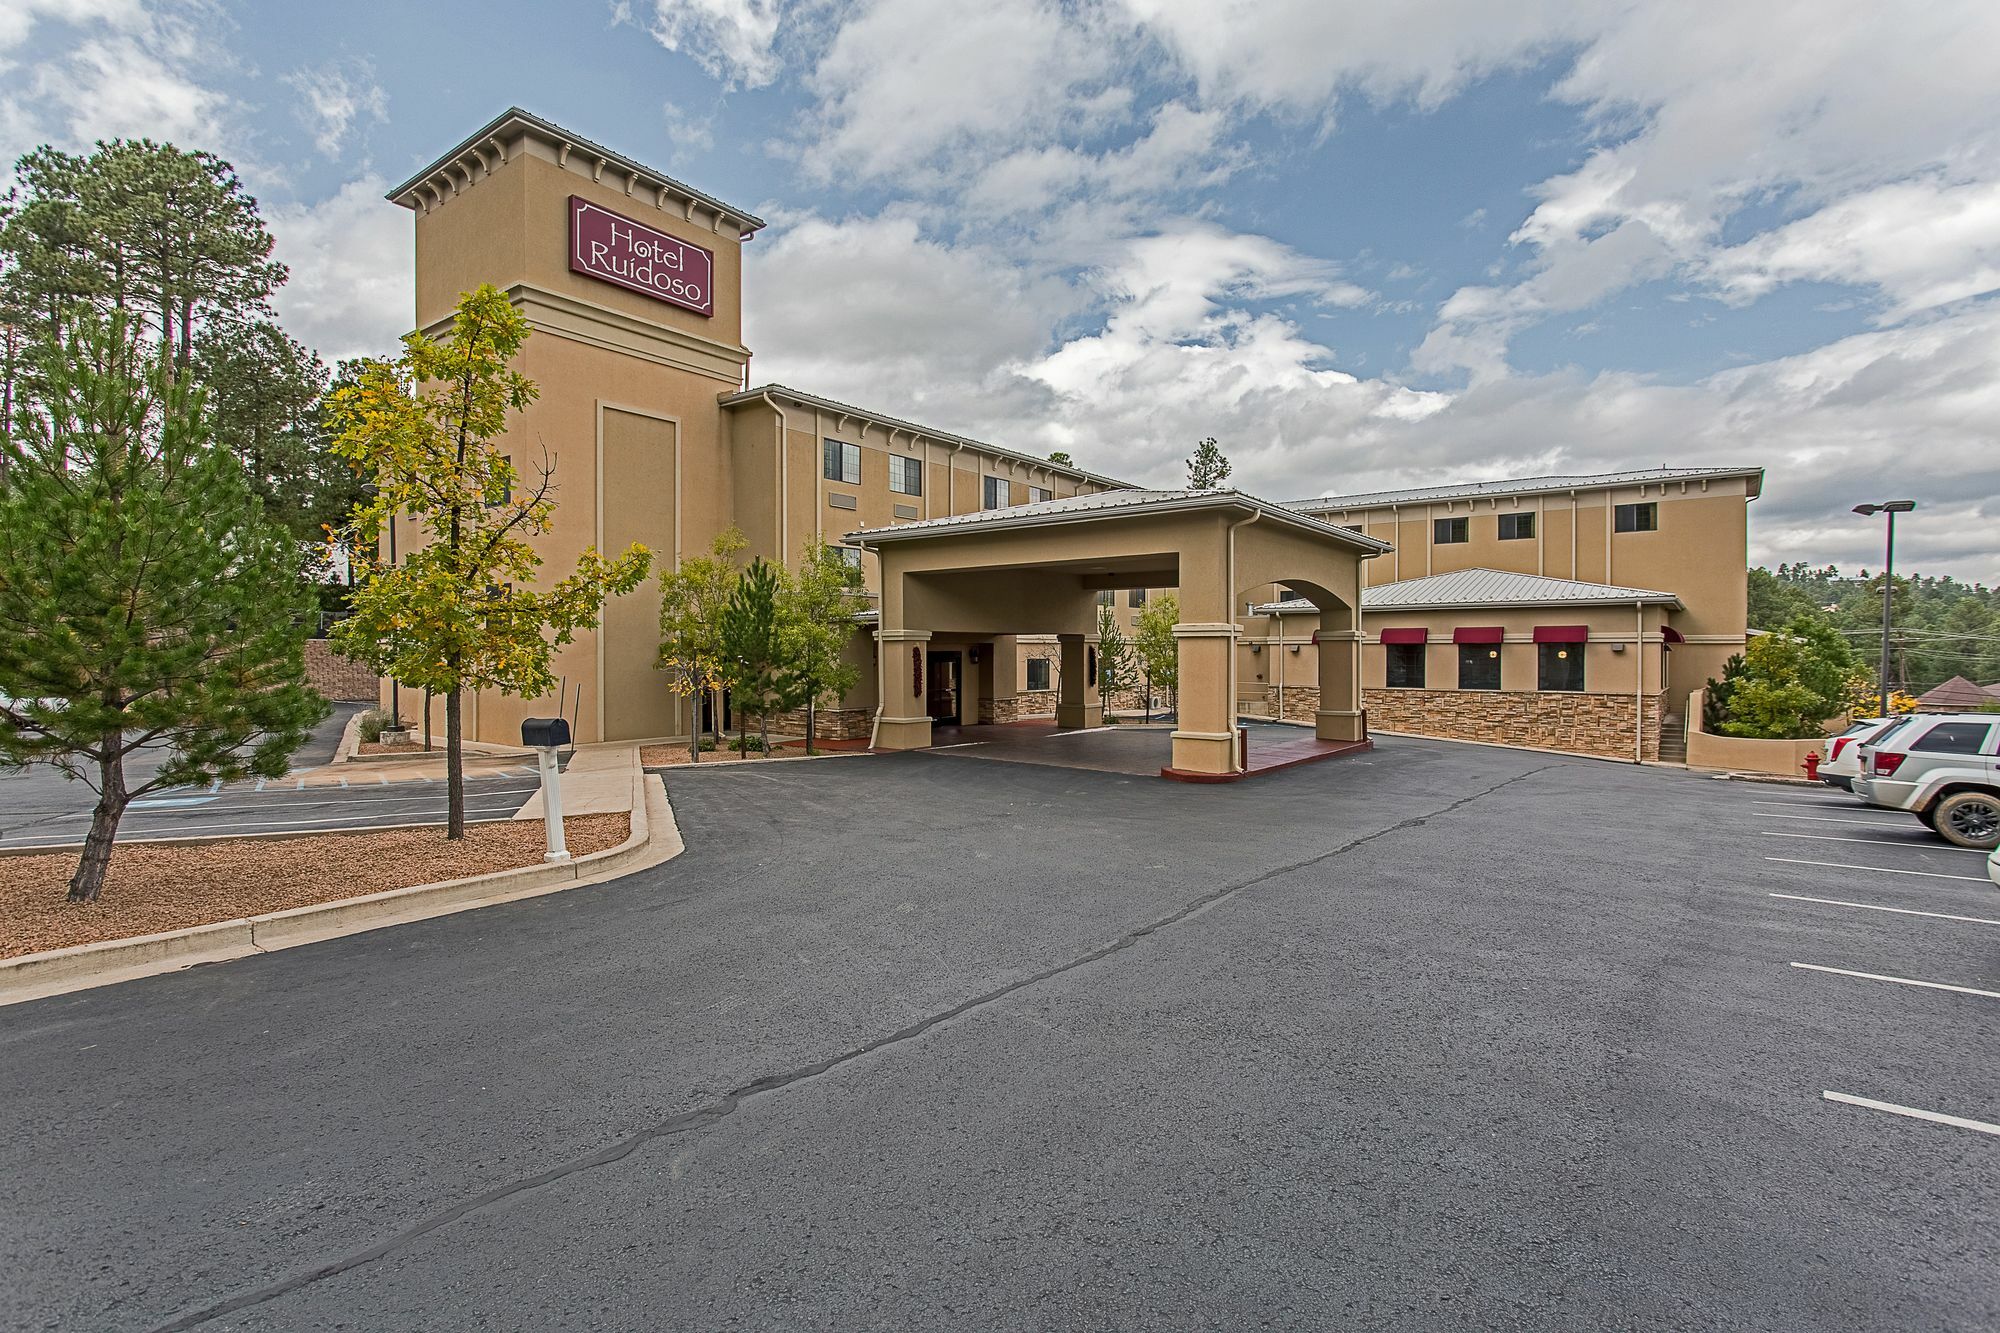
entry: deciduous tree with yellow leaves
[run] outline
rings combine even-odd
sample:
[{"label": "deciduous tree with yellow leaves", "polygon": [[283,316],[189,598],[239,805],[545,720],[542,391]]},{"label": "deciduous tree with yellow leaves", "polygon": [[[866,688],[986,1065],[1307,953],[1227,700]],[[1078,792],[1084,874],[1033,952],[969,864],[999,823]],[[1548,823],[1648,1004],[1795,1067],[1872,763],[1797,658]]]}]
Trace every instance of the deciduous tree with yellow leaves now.
[{"label": "deciduous tree with yellow leaves", "polygon": [[355,590],[352,614],[330,634],[339,650],[410,686],[445,698],[449,839],[464,834],[462,706],[464,691],[490,689],[527,698],[553,691],[552,652],[596,624],[607,596],[628,592],[644,578],[652,557],[637,543],[612,560],[587,547],[572,574],[544,587],[534,586],[542,560],[527,539],[549,531],[554,510],[553,459],[545,451],[531,486],[493,443],[511,417],[534,401],[537,387],[510,365],[529,334],[528,322],[497,288],[485,284],[461,297],[448,338],[407,334],[400,357],[367,362],[332,397],[333,449],[373,480],[374,494],[353,512],[358,547],[370,548],[390,515],[408,515],[428,537],[396,566],[375,565]]}]

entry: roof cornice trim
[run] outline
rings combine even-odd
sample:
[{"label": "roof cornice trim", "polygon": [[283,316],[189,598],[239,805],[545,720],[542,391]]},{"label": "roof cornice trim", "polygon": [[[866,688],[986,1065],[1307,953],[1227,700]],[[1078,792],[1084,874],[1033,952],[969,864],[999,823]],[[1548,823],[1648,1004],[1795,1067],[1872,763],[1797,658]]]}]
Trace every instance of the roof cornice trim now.
[{"label": "roof cornice trim", "polygon": [[525,134],[536,134],[557,147],[559,159],[573,153],[596,162],[599,175],[610,167],[626,177],[628,195],[644,184],[653,191],[656,206],[664,208],[669,197],[683,204],[684,218],[690,218],[695,207],[715,214],[717,222],[733,222],[744,240],[766,225],[763,219],[517,107],[511,107],[449,151],[386,194],[387,200],[415,211],[425,211],[507,163],[507,143]]},{"label": "roof cornice trim", "polygon": [[1140,490],[1134,483],[1062,464],[972,438],[962,436],[778,384],[766,384],[723,395],[719,401],[724,408],[773,399],[781,399],[796,405],[879,425],[948,446],[972,448],[1049,472],[1118,490]]},{"label": "roof cornice trim", "polygon": [[[1287,507],[1306,511],[1347,513],[1403,505],[1441,504],[1450,502],[1623,489],[1680,483],[1755,478],[1758,484],[1747,499],[1757,499],[1765,469],[1761,467],[1675,470],[1649,475],[1611,473],[1571,477],[1528,478],[1466,483],[1462,486],[1419,487],[1407,492],[1380,492],[1313,497],[1285,502]],[[1492,487],[1497,489],[1479,490],[1475,487]]]},{"label": "roof cornice trim", "polygon": [[997,531],[1045,527],[1212,509],[1233,509],[1257,513],[1273,521],[1356,546],[1373,556],[1393,550],[1392,545],[1236,491],[1199,493],[1110,508],[1086,508],[1054,512],[1010,514],[1007,510],[982,511],[996,517],[958,523],[941,523],[934,527],[920,523],[848,532],[845,540],[867,545]]}]

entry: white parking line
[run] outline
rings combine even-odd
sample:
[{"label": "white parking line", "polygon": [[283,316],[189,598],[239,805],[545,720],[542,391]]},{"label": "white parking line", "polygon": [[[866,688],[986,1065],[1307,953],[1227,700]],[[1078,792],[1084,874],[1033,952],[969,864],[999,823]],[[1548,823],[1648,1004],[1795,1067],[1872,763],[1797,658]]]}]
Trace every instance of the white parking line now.
[{"label": "white parking line", "polygon": [[1794,961],[1788,964],[1794,968],[1931,989],[1935,989],[2000,999],[2000,992],[1995,992],[1950,984],[1908,979]]},{"label": "white parking line", "polygon": [[1942,1113],[1924,1110],[1833,1091],[1825,1090],[1822,1095],[1825,1100],[1866,1108],[1994,1135],[2000,1135],[2000,1125]]},{"label": "white parking line", "polygon": [[[334,824],[365,830],[374,826],[371,821],[357,821],[352,815],[327,818],[256,821],[236,821],[210,824],[192,823],[132,831],[132,836],[141,839],[148,837],[202,837],[233,829],[288,828]],[[504,806],[467,808],[466,813],[469,819],[476,816],[509,817],[520,808],[521,802],[515,801]],[[14,835],[0,839],[0,846],[14,845],[35,846],[41,841],[35,835]],[[430,823],[416,817],[429,812],[405,810],[397,823]],[[442,824],[446,816],[445,811],[437,811],[435,823]]]},{"label": "white parking line", "polygon": [[[1760,812],[1752,812],[1752,817],[1781,819],[1814,822],[1824,822],[1841,823],[1852,825],[1864,825],[1908,828],[1909,822],[1899,821],[1826,816],[1783,815]],[[1911,822],[1916,818],[1912,815]]]},{"label": "white parking line", "polygon": [[1946,852],[1984,857],[1987,853],[1972,849],[1960,848],[1946,844],[1942,840],[1892,839],[1877,837],[1849,837],[1766,830],[1759,830],[1760,836],[1856,843],[1933,852]]},{"label": "white parking line", "polygon": [[1992,919],[1922,911],[1878,905],[1772,892],[1766,896],[1788,900],[1909,915],[1962,922],[2000,926],[2000,919]]},{"label": "white parking line", "polygon": [[1834,868],[1921,877],[1938,878],[1961,881],[1985,883],[1989,880],[1984,876],[1967,876],[1840,863],[1831,863],[1783,857],[1765,857],[1767,862],[1779,862],[1826,868]]}]

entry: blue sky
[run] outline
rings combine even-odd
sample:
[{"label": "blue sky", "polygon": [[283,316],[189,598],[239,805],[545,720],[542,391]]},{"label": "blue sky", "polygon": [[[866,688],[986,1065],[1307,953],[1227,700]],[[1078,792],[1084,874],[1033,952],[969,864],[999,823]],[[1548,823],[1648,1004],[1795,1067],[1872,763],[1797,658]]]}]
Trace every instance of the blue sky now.
[{"label": "blue sky", "polygon": [[1035,452],[1066,447],[1085,465],[1141,482],[1173,482],[1194,439],[1219,436],[1246,488],[1278,498],[1475,478],[1658,465],[1763,464],[1770,474],[1753,514],[1753,559],[1870,564],[1878,536],[1848,506],[1908,493],[1923,506],[1903,533],[1906,564],[2000,582],[2000,203],[2000,6],[1940,0],[1913,10],[1851,0],[1764,4],[1285,0],[576,0],[571,3],[275,5],[198,0],[15,0],[0,17],[0,153],[141,132],[223,152],[262,200],[294,276],[279,304],[287,326],[330,358],[389,349],[409,317],[409,221],[381,192],[510,104],[523,106],[771,219],[750,250],[747,327],[755,374]]}]

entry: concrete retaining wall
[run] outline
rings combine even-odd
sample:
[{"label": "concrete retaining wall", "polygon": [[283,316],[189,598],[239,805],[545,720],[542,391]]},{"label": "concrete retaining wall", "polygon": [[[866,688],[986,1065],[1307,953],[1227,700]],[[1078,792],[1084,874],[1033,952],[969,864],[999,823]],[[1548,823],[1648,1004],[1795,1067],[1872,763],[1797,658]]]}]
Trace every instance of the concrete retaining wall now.
[{"label": "concrete retaining wall", "polygon": [[1824,759],[1828,744],[1827,739],[1755,739],[1718,735],[1692,730],[1687,737],[1687,762],[1690,767],[1710,768],[1804,777],[1803,762],[1807,752],[1818,752]]}]

